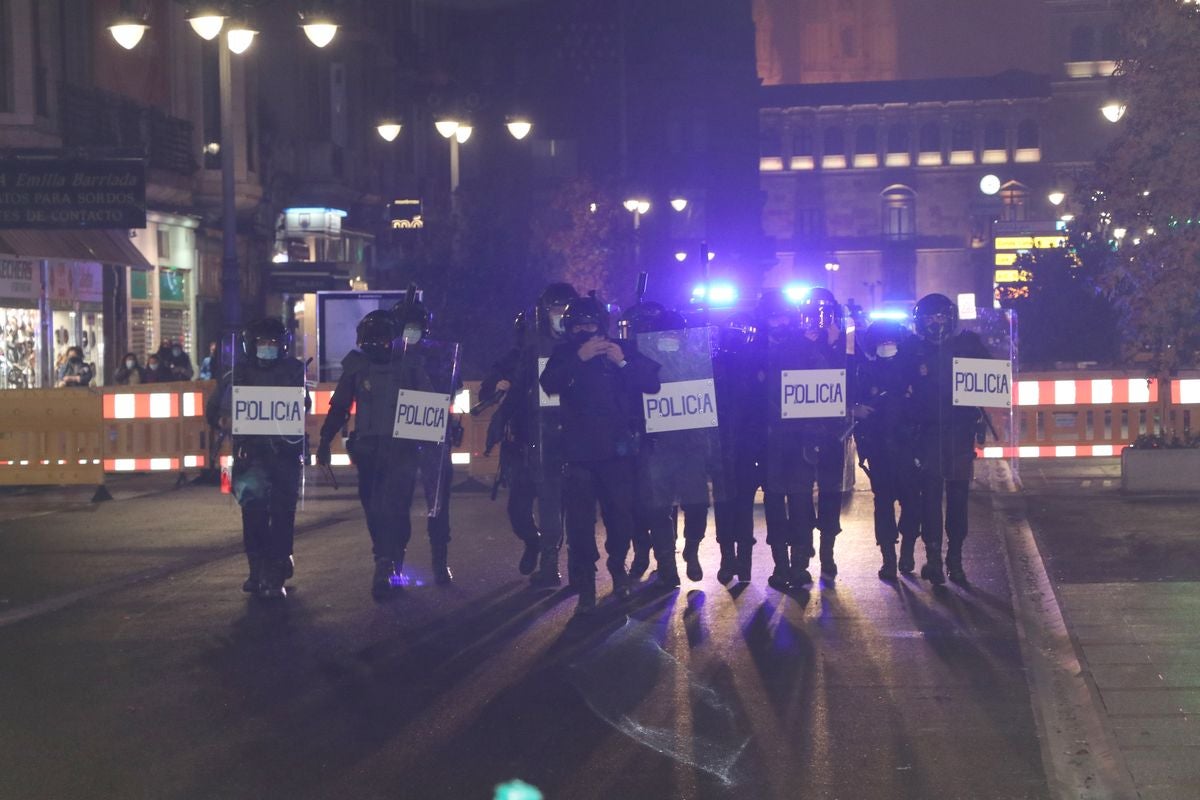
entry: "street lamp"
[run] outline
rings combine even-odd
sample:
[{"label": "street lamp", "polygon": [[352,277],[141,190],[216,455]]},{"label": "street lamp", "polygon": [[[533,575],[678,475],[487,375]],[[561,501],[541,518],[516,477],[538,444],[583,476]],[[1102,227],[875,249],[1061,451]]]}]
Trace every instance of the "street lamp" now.
[{"label": "street lamp", "polygon": [[[452,203],[459,184],[459,144],[466,141],[471,132],[471,127],[449,117],[435,121],[435,127],[439,134],[450,141],[450,155],[451,187]],[[466,135],[462,136],[459,129],[466,128]]]},{"label": "street lamp", "polygon": [[387,120],[378,124],[376,128],[378,135],[387,142],[393,142],[398,136],[402,129],[402,124],[391,120]]},{"label": "street lamp", "polygon": [[1047,198],[1052,205],[1056,206],[1060,206],[1065,199],[1065,194],[1063,191],[1055,189],[1048,194]]},{"label": "street lamp", "polygon": [[824,267],[827,272],[829,287],[828,287],[831,292],[833,291],[834,280],[834,276],[840,269],[840,263],[835,256],[830,256],[825,263]]},{"label": "street lamp", "polygon": [[[193,30],[205,40],[217,39],[219,96],[222,215],[222,246],[221,291],[224,332],[223,341],[232,342],[242,323],[242,281],[238,262],[236,238],[237,230],[235,180],[235,140],[231,53],[243,54],[251,45],[257,32],[243,20],[227,21],[215,5],[205,4],[194,9],[187,19]],[[148,27],[143,19],[123,13],[109,29],[115,40],[126,49],[133,49],[139,43]],[[306,29],[311,42],[318,43]],[[226,36],[218,36],[224,28]]]},{"label": "street lamp", "polygon": [[1116,123],[1122,118],[1126,110],[1125,105],[1116,101],[1110,101],[1100,108],[1101,112],[1106,119],[1111,123]]},{"label": "street lamp", "polygon": [[670,200],[671,207],[677,212],[681,213],[688,207],[688,200],[683,197],[675,197]]},{"label": "street lamp", "polygon": [[307,14],[301,12],[300,16],[302,21],[301,27],[309,41],[318,48],[324,48],[332,41],[338,29],[338,25],[327,15],[317,12],[311,12]]},{"label": "street lamp", "polygon": [[513,117],[508,120],[506,124],[507,129],[511,136],[518,141],[522,140],[531,132],[532,124],[529,120],[523,117]]}]

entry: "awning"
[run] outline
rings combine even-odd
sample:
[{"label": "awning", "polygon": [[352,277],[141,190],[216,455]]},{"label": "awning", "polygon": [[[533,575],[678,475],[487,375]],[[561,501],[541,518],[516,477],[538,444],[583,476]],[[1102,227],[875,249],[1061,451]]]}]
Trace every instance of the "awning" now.
[{"label": "awning", "polygon": [[134,245],[123,230],[92,229],[88,230],[15,230],[0,230],[0,253],[7,253],[18,257],[44,259],[60,259],[74,261],[94,261],[103,263],[128,266],[140,270],[153,270],[152,266]]}]

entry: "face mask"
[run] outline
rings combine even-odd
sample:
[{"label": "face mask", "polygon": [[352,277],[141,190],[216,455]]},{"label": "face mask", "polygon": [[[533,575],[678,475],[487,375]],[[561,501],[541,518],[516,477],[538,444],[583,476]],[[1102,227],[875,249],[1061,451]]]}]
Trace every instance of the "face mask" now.
[{"label": "face mask", "polygon": [[681,344],[677,338],[669,337],[659,338],[657,345],[657,348],[660,352],[669,353],[677,352],[680,348]]},{"label": "face mask", "polygon": [[572,342],[578,345],[584,344],[597,336],[597,332],[580,329],[575,329],[570,334],[570,338]]},{"label": "face mask", "polygon": [[549,316],[550,325],[553,331],[559,334],[563,334],[565,331],[563,325],[563,313],[555,313],[551,312]]},{"label": "face mask", "polygon": [[136,365],[136,361],[133,359],[128,359],[124,362],[127,369],[133,369]]},{"label": "face mask", "polygon": [[404,342],[409,345],[415,344],[420,341],[423,335],[423,329],[418,326],[406,326],[402,334]]},{"label": "face mask", "polygon": [[72,364],[78,364],[82,362],[82,357],[78,355],[72,355],[69,360]]},{"label": "face mask", "polygon": [[889,359],[895,356],[898,351],[898,346],[894,343],[881,343],[876,349],[876,356],[882,359]]},{"label": "face mask", "polygon": [[175,347],[176,348],[172,348],[172,353],[174,356],[178,356],[182,354],[182,352],[181,348]]},{"label": "face mask", "polygon": [[157,370],[159,366],[160,365],[156,362],[151,362],[147,365],[150,370]]},{"label": "face mask", "polygon": [[279,352],[279,348],[271,345],[258,345],[256,352],[257,357],[262,360],[274,360],[278,358]]}]

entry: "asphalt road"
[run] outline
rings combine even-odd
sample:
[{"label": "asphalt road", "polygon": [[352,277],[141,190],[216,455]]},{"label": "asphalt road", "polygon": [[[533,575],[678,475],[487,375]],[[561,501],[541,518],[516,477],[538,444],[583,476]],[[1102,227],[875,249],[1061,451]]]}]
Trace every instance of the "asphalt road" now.
[{"label": "asphalt road", "polygon": [[727,588],[715,582],[717,551],[710,534],[702,549],[709,575],[667,595],[645,586],[625,605],[607,599],[607,580],[600,578],[601,614],[584,625],[570,620],[574,597],[530,590],[514,568],[520,547],[506,527],[502,506],[475,492],[454,495],[451,588],[429,585],[428,541],[414,536],[407,570],[414,583],[401,598],[381,606],[371,601],[369,545],[347,472],[340,490],[310,483],[296,547],[297,573],[287,602],[264,606],[239,592],[244,572],[236,507],[209,488],[193,487],[52,513],[32,507],[0,519],[0,798],[490,798],[494,784],[519,777],[553,798],[1041,798],[1050,796],[1017,637],[1002,542],[986,494],[973,497],[967,567],[973,586],[935,591],[918,579],[882,584],[870,527],[870,493],[857,492],[845,517],[836,583],[786,597],[765,586],[771,560],[764,544],[758,547],[754,583]]}]

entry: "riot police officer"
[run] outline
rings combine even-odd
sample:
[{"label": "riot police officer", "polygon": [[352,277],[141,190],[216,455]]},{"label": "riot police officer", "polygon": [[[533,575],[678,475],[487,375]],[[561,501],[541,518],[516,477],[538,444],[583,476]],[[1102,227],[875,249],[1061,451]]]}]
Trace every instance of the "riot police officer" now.
[{"label": "riot police officer", "polygon": [[[568,303],[580,296],[570,284],[558,282],[545,286],[532,313],[519,315],[515,325],[518,329],[516,345],[494,365],[480,387],[480,401],[487,402],[502,394],[493,422],[501,429],[501,477],[509,486],[507,510],[512,530],[524,545],[518,565],[520,574],[531,575],[530,582],[535,587],[548,588],[560,585],[559,552],[563,539],[562,486],[563,453],[560,399],[542,392],[538,377],[555,348],[567,340],[562,320]],[[537,509],[536,522],[534,516],[535,500]]]},{"label": "riot police officer", "polygon": [[916,336],[911,345],[913,400],[916,428],[916,455],[919,481],[921,534],[926,548],[926,562],[920,574],[936,586],[944,583],[942,548],[943,529],[947,540],[944,566],[955,583],[966,583],[962,562],[962,548],[968,529],[968,493],[973,474],[976,440],[983,418],[981,408],[954,405],[952,378],[954,357],[988,358],[987,348],[978,335],[970,331],[958,331],[958,310],[954,302],[942,294],[930,294],[920,299],[912,311]]},{"label": "riot police officer", "polygon": [[[448,565],[448,547],[450,540],[450,497],[453,480],[453,467],[449,458],[450,448],[427,447],[422,450],[421,469],[421,482],[427,506],[427,532],[430,541],[432,558],[432,574],[436,584],[445,585],[452,582],[453,576]],[[407,348],[412,348],[428,338],[432,315],[420,301],[400,301],[394,305],[392,311],[394,328]],[[448,434],[450,441],[456,445],[462,442],[463,428],[457,416],[451,415]],[[431,369],[433,374],[427,376],[431,384],[439,382],[434,378],[445,371],[441,365],[430,363],[428,358],[422,358],[423,365]],[[461,382],[455,373],[452,397],[462,389]]]},{"label": "riot police officer", "polygon": [[347,443],[347,450],[358,472],[358,494],[365,513],[374,559],[371,593],[376,600],[385,600],[403,583],[402,572],[406,548],[411,535],[410,511],[420,457],[417,443],[392,438],[397,391],[400,386],[424,386],[412,361],[398,365],[393,360],[395,328],[392,316],[387,310],[377,310],[367,314],[357,326],[357,347],[342,360],[343,371],[330,402],[330,409],[321,430],[317,458],[320,464],[330,463],[330,443],[349,419],[351,407],[355,407],[355,428]]},{"label": "riot police officer", "polygon": [[767,420],[765,397],[759,390],[758,373],[764,368],[765,338],[759,335],[753,319],[739,314],[729,319],[721,328],[714,366],[715,382],[718,399],[719,429],[723,462],[719,480],[714,476],[714,520],[720,553],[720,563],[717,574],[718,581],[724,584],[736,578],[743,583],[751,581],[754,534],[754,505],[757,492],[765,483]]},{"label": "riot police officer", "polygon": [[[859,462],[869,479],[873,495],[875,537],[882,554],[882,565],[878,573],[881,580],[896,580],[898,570],[909,574],[914,568],[914,546],[920,530],[915,462],[915,442],[912,403],[911,373],[900,352],[909,353],[912,335],[902,323],[891,320],[875,320],[865,331],[862,355],[857,364],[852,415]],[[896,544],[898,534],[901,540],[900,559],[897,563]],[[896,516],[897,503],[900,511],[899,523]]]},{"label": "riot police officer", "polygon": [[[249,575],[242,588],[263,600],[286,597],[285,582],[292,577],[294,568],[293,555],[294,525],[303,465],[304,436],[264,435],[233,435],[232,489],[242,511],[243,543],[249,566]],[[241,335],[240,350],[233,370],[223,378],[219,390],[209,398],[206,414],[213,427],[225,428],[232,415],[232,387],[305,387],[305,372],[303,363],[290,355],[291,337],[283,323],[277,318],[265,318],[250,324]]]},{"label": "riot police officer", "polygon": [[[769,328],[767,397],[771,410],[768,415],[772,429],[767,448],[767,487],[764,493],[764,509],[775,568],[768,582],[774,589],[785,590],[813,583],[808,564],[817,551],[813,547],[813,529],[820,532],[819,550],[822,576],[831,579],[838,573],[833,551],[835,539],[841,530],[840,519],[845,468],[844,418],[781,419],[782,371],[787,370],[832,370],[846,367],[839,323],[840,309],[831,292],[815,287],[805,296],[795,317],[786,311],[786,297],[769,301],[764,314]],[[813,502],[813,487],[817,487],[817,502]],[[799,323],[794,329],[789,323],[793,318]]]},{"label": "riot police officer", "polygon": [[641,394],[659,391],[658,364],[627,345],[608,339],[609,313],[593,295],[570,301],[562,319],[568,339],[554,350],[539,381],[545,393],[561,397],[564,466],[563,497],[568,545],[568,567],[572,585],[580,592],[576,614],[587,615],[595,610],[595,565],[599,557],[595,541],[595,516],[597,501],[602,509],[606,532],[607,565],[613,580],[614,594],[620,600],[630,595],[625,565],[634,523],[634,480],[641,411]]}]

